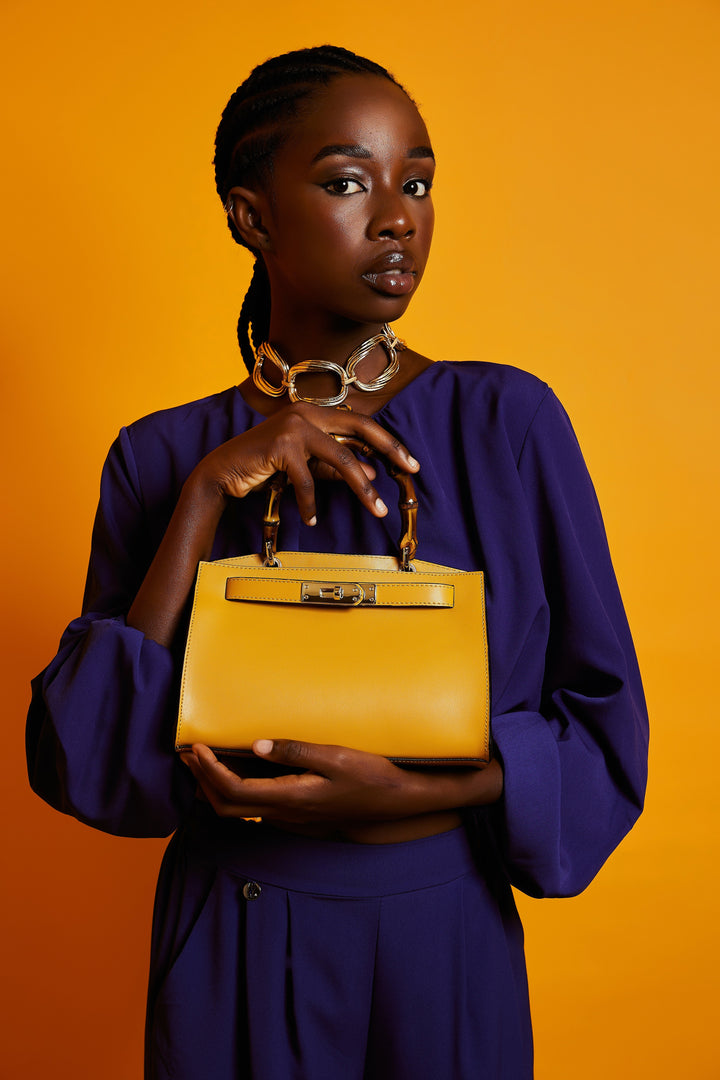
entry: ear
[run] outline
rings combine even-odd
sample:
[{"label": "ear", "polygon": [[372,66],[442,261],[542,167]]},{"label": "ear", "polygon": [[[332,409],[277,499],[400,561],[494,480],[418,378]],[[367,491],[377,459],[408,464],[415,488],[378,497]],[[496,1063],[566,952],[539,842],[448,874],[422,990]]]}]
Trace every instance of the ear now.
[{"label": "ear", "polygon": [[265,200],[260,193],[241,187],[235,187],[230,190],[226,204],[228,215],[232,220],[243,239],[253,250],[259,251],[266,250],[269,244],[269,236],[263,222],[263,213],[265,209]]}]

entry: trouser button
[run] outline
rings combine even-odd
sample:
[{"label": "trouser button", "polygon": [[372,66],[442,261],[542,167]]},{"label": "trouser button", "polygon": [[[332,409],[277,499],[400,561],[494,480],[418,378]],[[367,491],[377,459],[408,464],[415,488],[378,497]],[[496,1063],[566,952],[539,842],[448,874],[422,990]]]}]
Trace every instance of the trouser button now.
[{"label": "trouser button", "polygon": [[243,887],[243,895],[246,900],[256,900],[261,894],[262,890],[260,884],[255,881],[248,881]]}]

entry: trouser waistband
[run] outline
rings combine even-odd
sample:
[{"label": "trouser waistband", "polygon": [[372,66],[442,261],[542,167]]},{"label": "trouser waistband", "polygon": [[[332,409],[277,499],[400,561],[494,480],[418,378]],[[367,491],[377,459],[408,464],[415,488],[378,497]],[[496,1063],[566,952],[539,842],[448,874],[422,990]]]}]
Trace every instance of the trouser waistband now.
[{"label": "trouser waistband", "polygon": [[440,884],[477,870],[469,837],[464,826],[432,836],[399,843],[364,844],[318,839],[283,831],[263,823],[220,819],[209,808],[199,807],[179,837],[192,859],[211,862],[224,871],[246,879],[252,879],[295,891],[343,896],[370,897],[412,891]]}]

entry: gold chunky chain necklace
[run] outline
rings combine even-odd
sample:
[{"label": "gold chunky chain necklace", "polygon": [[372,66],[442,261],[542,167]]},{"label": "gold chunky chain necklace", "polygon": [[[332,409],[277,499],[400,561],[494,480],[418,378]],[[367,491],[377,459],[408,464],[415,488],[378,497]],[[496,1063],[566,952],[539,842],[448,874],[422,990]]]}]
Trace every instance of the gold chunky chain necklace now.
[{"label": "gold chunky chain necklace", "polygon": [[[253,381],[260,390],[271,397],[281,397],[286,391],[292,402],[302,402],[331,407],[340,405],[344,402],[352,385],[363,392],[371,392],[384,388],[394,377],[401,368],[396,353],[406,347],[406,343],[395,335],[389,325],[385,324],[381,332],[361,343],[350,355],[345,368],[330,361],[315,359],[299,362],[291,368],[268,342],[264,342],[258,347],[252,375]],[[311,372],[329,372],[339,379],[340,393],[326,398],[305,397],[296,388],[296,376]],[[372,382],[362,382],[355,373],[358,366],[377,345],[382,345],[388,355],[388,365]],[[263,375],[263,365],[266,360],[271,361],[281,372],[281,381],[278,386],[268,382]]]}]

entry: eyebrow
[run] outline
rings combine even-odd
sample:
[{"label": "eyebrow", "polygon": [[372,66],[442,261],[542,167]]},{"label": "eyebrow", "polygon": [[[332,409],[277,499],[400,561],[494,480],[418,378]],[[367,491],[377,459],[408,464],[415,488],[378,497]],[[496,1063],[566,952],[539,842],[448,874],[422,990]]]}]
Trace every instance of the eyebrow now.
[{"label": "eyebrow", "polygon": [[[342,156],[354,158],[369,159],[373,156],[370,150],[356,144],[329,144],[318,151],[312,160],[312,165],[330,156]],[[431,158],[434,162],[435,158],[432,148],[428,146],[417,146],[408,150],[406,157],[411,159],[422,158]]]}]

